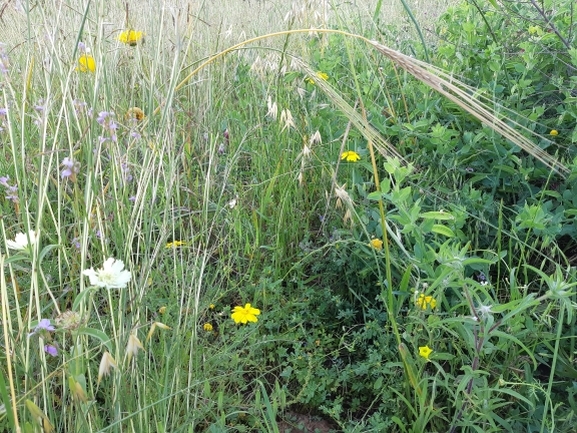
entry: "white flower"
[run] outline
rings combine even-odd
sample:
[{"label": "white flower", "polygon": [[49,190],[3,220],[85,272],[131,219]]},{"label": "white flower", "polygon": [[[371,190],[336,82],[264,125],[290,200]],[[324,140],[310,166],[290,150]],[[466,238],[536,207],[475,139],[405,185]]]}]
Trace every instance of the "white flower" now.
[{"label": "white flower", "polygon": [[108,289],[115,288],[125,288],[128,283],[131,279],[131,272],[127,270],[124,270],[124,264],[122,261],[112,258],[108,258],[104,263],[102,268],[95,271],[93,268],[88,269],[83,271],[83,275],[88,276],[92,286],[100,287],[104,287]]},{"label": "white flower", "polygon": [[483,318],[492,314],[493,314],[492,307],[491,305],[479,305],[481,306],[477,307],[477,312],[479,317]]},{"label": "white flower", "polygon": [[98,378],[97,382],[99,383],[101,381],[102,377],[108,375],[112,367],[113,368],[117,368],[117,366],[116,362],[109,352],[104,352],[99,368]]},{"label": "white flower", "polygon": [[37,243],[39,237],[34,230],[30,230],[27,235],[24,233],[18,233],[15,237],[15,241],[7,240],[6,244],[8,248],[16,250],[26,250],[29,245],[33,245]]},{"label": "white flower", "polygon": [[134,356],[138,354],[138,350],[144,350],[143,346],[139,339],[134,334],[130,334],[126,350],[128,357],[128,361],[129,363],[133,355]]}]

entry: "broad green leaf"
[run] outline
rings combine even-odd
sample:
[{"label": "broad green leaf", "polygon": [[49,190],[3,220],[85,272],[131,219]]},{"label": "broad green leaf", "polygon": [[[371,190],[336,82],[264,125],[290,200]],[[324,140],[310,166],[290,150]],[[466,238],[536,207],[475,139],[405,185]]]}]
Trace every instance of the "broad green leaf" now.
[{"label": "broad green leaf", "polygon": [[454,237],[455,235],[453,231],[449,228],[443,225],[439,224],[435,224],[432,229],[431,232],[443,235],[447,237]]},{"label": "broad green leaf", "polygon": [[110,339],[107,335],[107,334],[99,330],[91,328],[84,327],[77,330],[78,334],[83,334],[91,336],[101,341],[104,346],[111,352],[112,352],[112,347],[110,343]]},{"label": "broad green leaf", "polygon": [[439,211],[431,211],[429,212],[425,212],[420,215],[422,218],[426,219],[447,220],[454,220],[455,218],[453,215],[447,212]]}]

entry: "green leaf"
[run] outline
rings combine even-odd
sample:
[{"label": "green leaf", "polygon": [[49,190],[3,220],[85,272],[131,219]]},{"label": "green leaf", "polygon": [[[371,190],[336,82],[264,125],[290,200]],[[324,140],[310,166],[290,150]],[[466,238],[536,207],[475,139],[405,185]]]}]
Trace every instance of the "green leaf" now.
[{"label": "green leaf", "polygon": [[107,348],[109,352],[112,352],[112,347],[110,343],[110,339],[107,335],[107,334],[102,331],[96,329],[84,327],[77,330],[78,334],[83,334],[91,336],[101,341],[103,345]]},{"label": "green leaf", "polygon": [[44,247],[39,254],[39,263],[41,263],[44,258],[50,251],[59,247],[59,245],[57,244],[51,244]]},{"label": "green leaf", "polygon": [[435,224],[432,228],[431,232],[438,234],[443,235],[447,237],[455,237],[455,235],[453,231],[449,228],[443,225],[439,224]]},{"label": "green leaf", "polygon": [[375,191],[368,194],[367,197],[370,200],[377,201],[381,200],[383,194],[379,191]]},{"label": "green leaf", "polygon": [[427,219],[446,220],[454,220],[455,218],[453,215],[447,212],[439,211],[431,211],[429,212],[425,212],[420,215],[423,219]]},{"label": "green leaf", "polygon": [[85,299],[87,295],[91,293],[93,290],[92,288],[88,288],[78,294],[75,299],[73,303],[72,310],[75,311],[79,311],[79,309],[81,302]]},{"label": "green leaf", "polygon": [[10,398],[8,394],[8,388],[4,378],[3,369],[0,369],[0,397],[5,407],[6,411],[5,413],[8,419],[8,425],[13,428],[15,427],[13,411],[11,406],[11,402]]}]

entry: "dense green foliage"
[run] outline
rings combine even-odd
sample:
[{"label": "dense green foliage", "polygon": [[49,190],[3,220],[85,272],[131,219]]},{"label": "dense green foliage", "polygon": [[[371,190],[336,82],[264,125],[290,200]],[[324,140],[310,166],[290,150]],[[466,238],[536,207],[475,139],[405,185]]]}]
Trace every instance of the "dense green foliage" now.
[{"label": "dense green foliage", "polygon": [[[575,358],[576,215],[577,63],[573,1],[553,2],[464,2],[447,10],[436,22],[436,38],[401,40],[398,48],[430,61],[476,89],[469,101],[488,98],[498,116],[569,168],[569,173],[555,172],[373,48],[345,33],[285,34],[284,47],[223,53],[207,62],[192,48],[192,38],[166,34],[156,22],[158,41],[175,37],[178,55],[160,44],[119,45],[117,38],[90,29],[101,18],[89,8],[78,19],[77,42],[91,40],[96,70],[77,71],[78,57],[89,53],[83,44],[65,53],[32,44],[0,48],[0,149],[2,257],[0,275],[5,350],[0,371],[0,396],[5,408],[0,418],[0,429],[29,431],[279,432],[286,413],[310,413],[327,419],[337,432],[523,431],[532,432],[574,432],[577,389]],[[122,287],[97,286],[85,269],[100,267],[109,256],[123,261],[132,279]],[[386,155],[343,107],[349,104],[398,151],[403,160]],[[249,304],[261,310],[257,321],[239,325],[230,317],[234,307]],[[31,229],[41,234],[37,244],[19,250],[9,241]],[[391,28],[376,22],[370,38],[386,38]],[[51,68],[34,63],[41,55],[49,57]],[[109,355],[116,363],[102,370]],[[66,322],[75,313],[79,323]]]}]

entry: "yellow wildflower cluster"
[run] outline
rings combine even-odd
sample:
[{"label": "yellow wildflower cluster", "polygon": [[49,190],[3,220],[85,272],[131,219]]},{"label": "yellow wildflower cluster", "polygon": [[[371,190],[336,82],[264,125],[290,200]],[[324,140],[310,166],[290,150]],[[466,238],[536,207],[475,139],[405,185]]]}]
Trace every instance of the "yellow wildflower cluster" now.
[{"label": "yellow wildflower cluster", "polygon": [[422,310],[426,310],[430,305],[431,310],[435,308],[437,304],[437,301],[431,296],[425,295],[421,293],[418,297],[415,302],[417,306],[421,308]]},{"label": "yellow wildflower cluster", "polygon": [[120,33],[118,37],[119,41],[126,44],[130,46],[136,46],[138,42],[142,39],[144,35],[142,31],[137,31],[130,29],[131,30],[126,30]]}]

